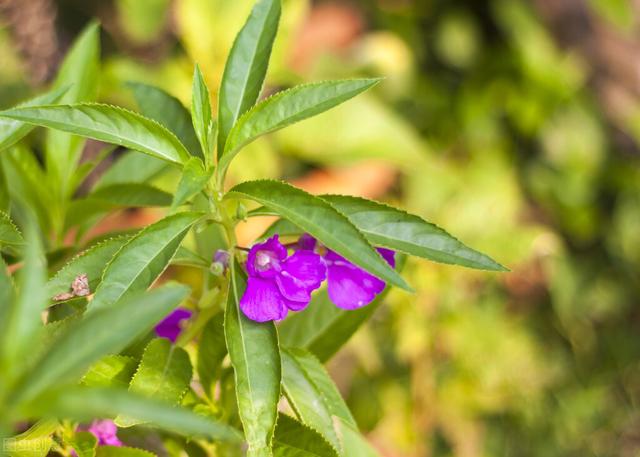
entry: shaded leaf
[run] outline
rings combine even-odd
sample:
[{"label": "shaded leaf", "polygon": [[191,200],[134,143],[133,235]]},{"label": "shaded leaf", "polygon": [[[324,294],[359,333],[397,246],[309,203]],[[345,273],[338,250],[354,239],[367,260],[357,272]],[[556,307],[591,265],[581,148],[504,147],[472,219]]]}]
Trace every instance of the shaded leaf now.
[{"label": "shaded leaf", "polygon": [[80,320],[72,321],[66,330],[40,359],[31,371],[27,373],[13,395],[16,400],[30,400],[48,388],[64,381],[73,380],[93,363],[108,354],[118,353],[137,338],[144,334],[184,300],[190,291],[186,286],[166,285],[146,293],[136,294],[109,307],[97,310]]},{"label": "shaded leaf", "polygon": [[176,208],[185,203],[192,197],[200,192],[204,189],[213,173],[213,169],[205,170],[201,160],[194,157],[187,162],[183,168],[182,175],[171,204],[172,208]]},{"label": "shaded leaf", "polygon": [[341,449],[338,435],[334,427],[334,417],[342,418],[346,423],[356,427],[355,421],[335,385],[322,365],[313,355],[302,349],[283,348],[281,352],[282,357],[283,375],[282,381],[285,394],[290,404],[302,422],[318,432],[337,449]]},{"label": "shaded leaf", "polygon": [[96,449],[98,442],[97,438],[92,433],[79,431],[75,433],[71,439],[68,444],[73,448],[75,452],[78,457],[95,457],[96,453]]},{"label": "shaded leaf", "polygon": [[57,272],[46,284],[46,295],[50,298],[68,290],[73,280],[79,275],[86,274],[89,280],[90,291],[94,291],[100,282],[104,268],[115,254],[131,238],[124,236],[108,239],[94,245],[81,253],[72,259]]},{"label": "shaded leaf", "polygon": [[176,407],[120,389],[90,388],[76,387],[49,391],[22,408],[22,413],[27,417],[39,416],[58,416],[83,422],[92,420],[96,417],[112,417],[118,414],[126,414],[145,422],[149,422],[164,429],[187,435],[207,437],[213,440],[241,442],[241,434],[233,428],[221,422],[195,413],[184,408]]},{"label": "shaded leaf", "polygon": [[128,151],[119,158],[98,180],[93,189],[95,190],[115,184],[143,183],[151,180],[159,175],[171,166],[163,160],[135,151]]},{"label": "shaded leaf", "polygon": [[211,318],[203,329],[198,348],[197,370],[200,382],[206,394],[209,398],[213,398],[213,390],[215,381],[220,378],[222,362],[227,353],[225,342],[224,323],[224,313],[219,313]]},{"label": "shaded leaf", "polygon": [[0,212],[0,248],[4,245],[18,246],[24,244],[24,240],[20,232],[11,219],[9,215],[1,211]]},{"label": "shaded leaf", "polygon": [[157,455],[145,450],[130,447],[120,446],[99,446],[96,451],[96,457],[153,457]]},{"label": "shaded leaf", "polygon": [[380,455],[368,442],[355,427],[342,419],[338,417],[335,422],[335,426],[343,449],[342,455],[347,456],[370,457],[380,457]]}]

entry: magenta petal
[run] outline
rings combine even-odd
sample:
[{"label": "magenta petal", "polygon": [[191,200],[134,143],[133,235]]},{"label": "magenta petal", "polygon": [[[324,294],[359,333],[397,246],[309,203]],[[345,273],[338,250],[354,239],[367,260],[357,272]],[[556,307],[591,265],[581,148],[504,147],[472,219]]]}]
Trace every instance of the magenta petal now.
[{"label": "magenta petal", "polygon": [[274,320],[280,320],[286,317],[288,310],[285,301],[277,287],[276,283],[272,280],[254,277],[249,277],[246,289],[240,301],[240,307],[244,314],[250,319],[257,322],[264,322]]},{"label": "magenta petal", "polygon": [[395,251],[389,249],[383,248],[377,248],[377,250],[386,261],[392,268],[395,268]]},{"label": "magenta petal", "polygon": [[98,441],[98,445],[118,446],[122,446],[122,442],[118,438],[116,434],[117,432],[117,427],[113,421],[109,420],[95,420],[87,430],[96,437]]},{"label": "magenta petal", "polygon": [[184,308],[178,308],[172,312],[159,323],[155,328],[156,336],[169,339],[174,344],[182,330],[181,323],[184,320],[189,319],[192,315],[192,311]]},{"label": "magenta petal", "polygon": [[314,253],[307,251],[297,251],[284,261],[282,266],[282,270],[276,279],[279,289],[283,296],[288,300],[299,302],[308,302],[310,299],[310,293],[319,287],[326,276],[326,268],[321,257]]},{"label": "magenta petal", "polygon": [[351,310],[365,306],[371,302],[379,292],[383,290],[385,286],[384,282],[364,271],[352,265],[333,265],[328,267],[328,295],[332,302],[337,306],[344,309]]},{"label": "magenta petal", "polygon": [[252,246],[249,252],[247,260],[247,271],[250,276],[257,276],[265,278],[273,277],[280,271],[282,262],[287,256],[287,249],[280,242],[277,234],[262,243],[259,243]]},{"label": "magenta petal", "polygon": [[309,234],[305,233],[301,235],[297,242],[297,249],[301,250],[314,251],[317,244],[317,240]]}]

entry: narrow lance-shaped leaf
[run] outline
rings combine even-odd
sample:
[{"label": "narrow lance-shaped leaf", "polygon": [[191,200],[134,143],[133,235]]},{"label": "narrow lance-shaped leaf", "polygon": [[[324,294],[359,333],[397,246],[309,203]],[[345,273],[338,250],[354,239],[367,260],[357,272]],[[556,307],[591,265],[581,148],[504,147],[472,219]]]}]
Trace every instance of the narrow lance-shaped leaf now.
[{"label": "narrow lance-shaped leaf", "polygon": [[173,163],[184,163],[189,158],[189,154],[182,143],[168,130],[158,123],[141,115],[116,106],[92,103],[82,103],[71,105],[53,105],[15,108],[0,112],[0,117],[13,119],[111,143],[130,148]]},{"label": "narrow lance-shaped leaf", "polygon": [[257,323],[246,318],[239,308],[239,301],[246,287],[246,281],[238,264],[233,265],[224,324],[227,347],[235,375],[235,382],[239,413],[244,429],[245,437],[249,447],[247,456],[252,457],[263,457],[272,456],[271,443],[277,418],[277,406],[280,395],[281,365],[276,328],[273,322]]},{"label": "narrow lance-shaped leaf", "polygon": [[[192,375],[192,368],[188,354],[185,350],[172,344],[168,339],[156,338],[149,343],[146,348],[137,371],[129,386],[129,391],[174,405],[178,405],[184,394],[188,390]],[[120,414],[114,421],[119,427],[127,427],[139,424],[142,421]]]},{"label": "narrow lance-shaped leaf", "polygon": [[9,215],[4,212],[0,211],[0,248],[6,245],[13,246],[19,246],[24,244],[24,240],[19,230],[15,225],[9,216]]},{"label": "narrow lance-shaped leaf", "polygon": [[105,355],[119,352],[136,339],[148,331],[186,298],[189,292],[188,287],[176,285],[166,285],[149,292],[134,295],[110,307],[96,311],[81,320],[72,322],[66,330],[40,359],[31,371],[27,373],[13,395],[13,401],[28,401],[40,394],[46,389],[64,381],[70,381],[81,375],[88,366]]},{"label": "narrow lance-shaped leaf", "polygon": [[201,157],[200,149],[198,139],[193,128],[188,110],[182,104],[179,100],[163,90],[157,87],[138,82],[130,82],[126,85],[131,88],[133,92],[141,114],[158,122],[168,129],[173,132],[191,154]]},{"label": "narrow lance-shaped leaf", "polygon": [[191,436],[205,437],[217,441],[241,442],[241,434],[235,429],[225,424],[210,418],[202,416],[184,408],[179,408],[120,389],[92,388],[85,388],[77,387],[50,391],[37,398],[32,402],[23,406],[22,411],[26,417],[40,416],[63,417],[81,422],[91,421],[97,417],[112,417],[118,414],[125,414],[145,422],[149,422],[164,429]]},{"label": "narrow lance-shaped leaf", "polygon": [[40,340],[42,329],[41,313],[46,307],[45,283],[46,279],[46,264],[40,237],[40,233],[34,220],[29,217],[26,232],[27,243],[24,251],[23,264],[18,275],[17,292],[12,303],[2,304],[9,307],[6,317],[6,321],[0,324],[0,366],[3,370],[3,375],[10,379],[21,371],[25,364],[20,362],[27,357]]},{"label": "narrow lance-shaped leaf", "polygon": [[214,398],[214,381],[220,378],[222,364],[223,360],[227,353],[224,335],[224,313],[219,313],[210,319],[206,326],[204,327],[198,348],[197,370],[200,382],[206,395],[210,398]]},{"label": "narrow lance-shaped leaf", "polygon": [[212,116],[209,91],[203,76],[198,66],[196,64],[194,71],[193,79],[192,96],[191,116],[194,129],[200,143],[203,155],[207,164],[212,153],[212,145],[210,141],[209,129],[212,121]]},{"label": "narrow lance-shaped leaf", "polygon": [[299,349],[283,349],[281,353],[283,366],[283,386],[285,394],[290,404],[302,422],[317,431],[339,451],[341,447],[338,435],[334,427],[334,418],[338,417],[356,428],[356,423],[335,385],[322,365],[315,357],[306,351]]},{"label": "narrow lance-shaped leaf", "polygon": [[328,248],[338,253],[347,259],[383,280],[407,290],[412,290],[394,269],[390,267],[373,247],[368,242],[362,233],[343,215],[324,200],[283,182],[264,180],[241,183],[230,190],[227,196],[247,198],[258,202],[288,219],[301,228],[312,235]]},{"label": "narrow lance-shaped leaf", "polygon": [[260,136],[321,113],[330,109],[368,89],[377,83],[379,79],[355,79],[353,80],[330,81],[298,86],[288,90],[278,93],[259,103],[240,117],[230,132],[224,148],[224,152],[219,161],[219,169],[225,170],[235,155],[244,146]]},{"label": "narrow lance-shaped leaf", "polygon": [[213,169],[205,170],[205,169],[201,160],[197,158],[192,158],[185,164],[179,184],[173,198],[172,207],[174,209],[186,202],[195,195],[204,189],[213,173]]},{"label": "narrow lance-shaped leaf", "polygon": [[[97,96],[100,70],[100,46],[99,27],[96,22],[91,22],[82,32],[75,41],[62,63],[54,84],[54,88],[68,87],[69,89],[59,102],[62,104],[69,104],[81,102],[94,102]],[[60,192],[59,196],[64,198],[75,190],[71,186],[71,177],[79,161],[83,144],[81,138],[59,131],[52,130],[47,132],[45,144],[45,160],[47,171],[56,186],[55,190]]]},{"label": "narrow lance-shaped leaf", "polygon": [[127,388],[138,366],[138,361],[132,357],[119,355],[108,355],[93,363],[81,380],[81,384],[90,387],[110,387]]},{"label": "narrow lance-shaped leaf", "polygon": [[95,190],[115,184],[145,183],[152,180],[162,173],[170,168],[170,165],[165,161],[137,151],[128,151],[119,158],[105,172],[94,185],[93,190]]},{"label": "narrow lance-shaped leaf", "polygon": [[167,267],[170,261],[190,227],[201,217],[200,213],[187,212],[173,215],[165,218],[147,227],[135,236],[116,253],[105,269],[100,283],[87,309],[88,313],[110,305],[120,299],[124,294],[147,289]]},{"label": "narrow lance-shaped leaf", "polygon": [[51,436],[55,430],[59,427],[58,421],[54,419],[47,419],[38,421],[26,431],[3,442],[3,451],[8,453],[9,457],[44,457],[49,453],[53,440]]},{"label": "narrow lance-shaped leaf", "polygon": [[[0,151],[10,147],[28,134],[33,130],[34,126],[20,121],[5,119],[0,119]],[[19,107],[44,105],[57,102],[67,91],[69,87],[60,87],[47,92],[17,106]]]},{"label": "narrow lance-shaped leaf", "polygon": [[321,196],[339,211],[347,216],[352,223],[362,231],[372,244],[388,248],[442,263],[462,265],[466,267],[506,272],[505,268],[487,256],[468,247],[439,227],[416,216],[384,204],[357,197],[337,195]]},{"label": "narrow lance-shaped leaf", "polygon": [[274,457],[338,457],[337,451],[316,431],[302,424],[296,420],[284,414],[280,414],[278,418],[274,439]]},{"label": "narrow lance-shaped leaf", "polygon": [[226,63],[219,94],[218,120],[219,124],[218,141],[218,157],[222,155],[228,135],[234,125],[240,116],[255,104],[260,94],[266,74],[273,45],[276,35],[281,12],[280,0],[260,0],[254,7],[249,18],[237,36],[235,40]]}]

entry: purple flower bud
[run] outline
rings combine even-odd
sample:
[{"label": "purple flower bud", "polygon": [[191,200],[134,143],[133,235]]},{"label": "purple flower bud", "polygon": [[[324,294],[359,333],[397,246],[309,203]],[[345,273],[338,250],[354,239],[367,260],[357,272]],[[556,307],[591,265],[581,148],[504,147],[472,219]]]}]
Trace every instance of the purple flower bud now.
[{"label": "purple flower bud", "polygon": [[326,268],[320,256],[312,252],[306,251],[298,251],[287,257],[287,249],[280,242],[277,234],[264,242],[254,245],[249,252],[247,262],[248,281],[246,290],[240,301],[240,308],[248,318],[258,322],[284,319],[289,311],[300,311],[307,306],[311,298],[311,292],[319,287],[326,276]]},{"label": "purple flower bud", "polygon": [[[337,306],[343,309],[350,310],[357,309],[367,305],[385,288],[385,282],[352,263],[333,251],[327,250],[322,258],[327,268],[328,295],[332,302]],[[303,234],[298,241],[299,249],[307,251],[317,250],[318,244],[316,240],[308,234]],[[376,248],[389,265],[395,268],[395,251],[383,248]]]},{"label": "purple flower bud", "polygon": [[155,328],[156,336],[169,339],[173,343],[175,343],[182,330],[182,321],[189,319],[192,315],[192,311],[185,308],[177,308],[161,321]]},{"label": "purple flower bud", "polygon": [[97,438],[99,446],[115,446],[120,447],[124,444],[117,438],[117,427],[113,421],[109,420],[95,420],[88,426],[81,426],[77,428],[82,431],[87,431],[92,434]]},{"label": "purple flower bud", "polygon": [[218,249],[215,253],[213,258],[213,262],[221,264],[225,270],[228,268],[229,263],[230,259],[230,255],[228,251],[226,250]]}]

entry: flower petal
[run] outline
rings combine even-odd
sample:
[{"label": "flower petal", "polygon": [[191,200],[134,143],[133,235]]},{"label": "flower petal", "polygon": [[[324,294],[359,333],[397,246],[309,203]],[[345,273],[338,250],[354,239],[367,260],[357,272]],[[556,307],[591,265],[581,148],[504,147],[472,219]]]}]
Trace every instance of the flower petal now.
[{"label": "flower petal", "polygon": [[241,309],[246,316],[250,319],[257,322],[264,322],[274,320],[280,320],[286,317],[288,310],[286,303],[276,284],[273,280],[254,277],[249,277],[246,289],[239,303]]},{"label": "flower petal", "polygon": [[282,265],[282,271],[275,277],[280,291],[285,298],[292,301],[301,302],[308,302],[310,299],[310,293],[319,287],[326,276],[326,267],[321,257],[313,252],[305,251],[298,251],[291,255]]},{"label": "flower petal", "polygon": [[355,266],[342,264],[338,265],[335,264],[328,267],[328,295],[332,302],[338,307],[349,310],[357,309],[370,303],[375,297],[379,293],[384,289],[386,283]]},{"label": "flower petal", "polygon": [[250,248],[247,260],[247,272],[250,277],[260,277],[267,278],[274,277],[280,270],[280,264],[287,256],[287,248],[281,244],[279,240],[279,236],[276,234],[262,243],[256,244]]},{"label": "flower petal", "polygon": [[192,311],[185,308],[178,308],[172,312],[159,323],[155,328],[155,332],[158,337],[169,339],[174,344],[182,330],[181,322],[186,319],[189,319],[192,315]]}]

